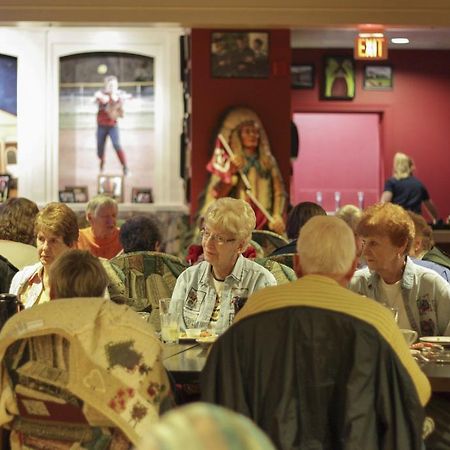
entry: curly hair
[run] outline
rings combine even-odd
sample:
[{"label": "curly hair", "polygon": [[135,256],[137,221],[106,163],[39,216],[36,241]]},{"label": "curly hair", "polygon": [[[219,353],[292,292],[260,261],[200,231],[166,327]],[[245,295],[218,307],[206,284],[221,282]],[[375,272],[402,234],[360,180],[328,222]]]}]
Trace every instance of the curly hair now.
[{"label": "curly hair", "polygon": [[121,227],[120,230],[119,238],[125,253],[140,251],[155,251],[157,243],[161,243],[161,234],[158,226],[155,220],[150,217],[142,215],[136,215],[127,220]]},{"label": "curly hair", "polygon": [[22,198],[9,198],[0,210],[0,239],[24,243],[24,244],[35,245],[34,221],[39,211],[36,203],[26,198]]},{"label": "curly hair", "polygon": [[224,197],[217,200],[209,206],[204,216],[204,224],[216,228],[234,235],[247,246],[251,239],[252,233],[256,225],[256,219],[254,211],[246,201],[229,197]]},{"label": "curly hair", "polygon": [[414,223],[406,211],[401,206],[390,203],[377,203],[365,209],[361,219],[357,227],[357,234],[363,237],[374,235],[381,235],[388,236],[393,245],[400,247],[406,244],[405,254],[409,253],[415,234]]},{"label": "curly hair", "polygon": [[36,235],[41,231],[50,233],[62,237],[65,244],[70,247],[77,242],[79,235],[79,230],[77,217],[73,210],[63,203],[53,202],[47,205],[40,211],[36,217],[35,226],[35,231]]}]

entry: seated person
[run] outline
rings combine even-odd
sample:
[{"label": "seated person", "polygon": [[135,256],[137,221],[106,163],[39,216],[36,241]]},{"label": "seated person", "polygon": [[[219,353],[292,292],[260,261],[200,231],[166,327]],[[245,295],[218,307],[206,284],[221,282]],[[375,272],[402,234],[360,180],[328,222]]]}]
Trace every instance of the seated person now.
[{"label": "seated person", "polygon": [[[415,229],[415,237],[410,252],[410,256],[419,260],[424,263],[424,267],[434,268],[448,281],[450,281],[447,272],[443,272],[443,269],[450,270],[450,257],[444,253],[434,245],[433,231],[422,216],[412,212],[407,211],[414,223]],[[438,264],[438,267],[433,265],[427,266],[426,263]]]},{"label": "seated person", "polygon": [[271,256],[296,253],[296,244],[299,233],[303,225],[312,217],[319,215],[326,215],[326,211],[318,204],[311,202],[301,202],[294,207],[290,212],[288,216],[286,228],[287,237],[292,241],[288,244],[280,247],[273,252]]},{"label": "seated person", "polygon": [[148,430],[137,450],[213,450],[275,450],[274,446],[263,432],[247,418],[230,410],[211,404],[196,402],[176,409],[163,415],[160,421]]},{"label": "seated person", "polygon": [[35,221],[35,228],[37,247],[37,253],[39,257],[39,262],[33,265],[25,267],[16,274],[11,282],[10,293],[18,295],[25,308],[50,300],[49,269],[59,256],[71,248],[76,248],[79,232],[77,218],[73,210],[63,203],[53,202],[44,207],[38,214]]},{"label": "seated person", "polygon": [[10,263],[20,270],[26,266],[34,264],[38,262],[38,256],[36,250],[36,239],[34,231],[34,222],[39,210],[36,204],[32,201],[25,198],[10,198],[1,206],[0,213],[0,255],[8,259]]},{"label": "seated person", "polygon": [[56,299],[80,297],[103,297],[107,288],[108,280],[105,270],[98,258],[94,256],[88,251],[73,249],[66,252],[52,265],[49,271],[50,287],[50,300]]},{"label": "seated person", "polygon": [[0,255],[0,293],[5,293],[9,292],[11,282],[14,276],[18,272],[17,268],[10,263],[7,259]]},{"label": "seated person", "polygon": [[357,233],[363,238],[363,256],[369,266],[356,272],[348,286],[354,291],[367,296],[398,310],[398,323],[400,328],[415,330],[419,336],[450,335],[450,284],[444,280],[434,271],[414,264],[408,256],[414,237],[414,224],[408,214],[401,206],[390,203],[372,205],[365,210],[357,228]]},{"label": "seated person", "polygon": [[326,217],[312,217],[302,228],[298,239],[295,266],[299,279],[288,284],[264,289],[251,295],[231,326],[212,346],[201,377],[202,400],[221,405],[247,416],[266,432],[279,450],[312,449],[421,449],[424,406],[430,398],[431,390],[427,378],[413,358],[400,331],[388,310],[370,299],[359,296],[346,288],[357,264],[354,234],[340,218]]},{"label": "seated person", "polygon": [[126,220],[126,222],[120,227],[119,237],[124,253],[143,251],[160,251],[160,247],[162,239],[157,223],[150,217],[142,215],[136,215]]},{"label": "seated person", "polygon": [[103,195],[98,195],[88,202],[86,210],[86,218],[90,225],[88,228],[81,229],[78,244],[79,249],[90,251],[94,256],[110,259],[117,255],[122,249],[119,238],[119,230],[116,225],[116,221],[118,212],[118,207],[116,202],[113,198]]},{"label": "seated person", "polygon": [[276,281],[273,275],[267,270],[258,264],[241,256],[251,239],[251,235],[256,223],[255,213],[249,204],[243,200],[224,197],[213,202],[207,210],[204,216],[204,225],[202,231],[202,244],[204,251],[204,261],[185,270],[178,278],[172,296],[171,308],[179,311],[182,317],[181,328],[197,328],[209,323],[217,334],[222,333],[233,321],[235,315],[243,305],[251,293],[266,286],[275,285]]},{"label": "seated person", "polygon": [[357,230],[357,226],[362,216],[362,210],[354,205],[348,204],[343,206],[337,210],[335,216],[340,218],[346,222],[350,227],[354,233],[356,241],[357,246],[358,264],[357,268],[363,268],[366,264],[362,257],[361,259],[362,251],[362,239],[358,235],[356,231]]}]

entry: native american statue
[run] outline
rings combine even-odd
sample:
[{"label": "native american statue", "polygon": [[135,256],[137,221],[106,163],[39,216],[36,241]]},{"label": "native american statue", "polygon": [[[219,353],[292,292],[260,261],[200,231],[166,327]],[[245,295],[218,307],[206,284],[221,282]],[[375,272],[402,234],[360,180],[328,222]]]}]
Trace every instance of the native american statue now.
[{"label": "native american statue", "polygon": [[285,212],[287,196],[282,178],[276,161],[271,152],[267,136],[260,120],[256,113],[248,108],[239,107],[231,110],[226,116],[219,129],[213,154],[207,168],[211,175],[207,185],[204,201],[200,210],[200,216],[214,199],[227,196],[244,199],[249,202],[255,211],[257,222],[257,229],[268,228],[280,234],[284,232],[285,227],[283,216]]}]

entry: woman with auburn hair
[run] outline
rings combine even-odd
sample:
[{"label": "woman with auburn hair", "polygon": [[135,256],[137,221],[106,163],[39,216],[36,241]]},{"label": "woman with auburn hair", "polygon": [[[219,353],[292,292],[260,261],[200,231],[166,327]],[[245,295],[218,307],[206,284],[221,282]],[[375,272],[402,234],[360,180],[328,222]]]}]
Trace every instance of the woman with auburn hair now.
[{"label": "woman with auburn hair", "polygon": [[438,213],[436,208],[430,197],[426,188],[420,180],[413,176],[414,166],[413,160],[406,154],[398,152],[394,155],[393,168],[393,176],[385,182],[384,191],[381,197],[381,202],[391,202],[421,215],[421,205],[423,203],[427,211],[436,223],[438,219]]},{"label": "woman with auburn hair", "polygon": [[35,243],[34,222],[39,210],[36,203],[26,198],[10,198],[1,206],[0,213],[0,254],[18,269],[22,269],[24,266],[36,263],[38,260],[36,252]]},{"label": "woman with auburn hair", "polygon": [[248,246],[256,222],[255,213],[249,204],[243,200],[224,197],[211,204],[204,215],[204,223],[201,231],[204,254],[204,261],[185,270],[178,278],[172,295],[171,310],[181,311],[181,328],[197,328],[209,325],[219,334],[231,325],[235,315],[244,304],[251,293],[268,285],[276,285],[276,281],[273,275],[259,264],[243,257],[242,253]]},{"label": "woman with auburn hair", "polygon": [[357,271],[350,282],[350,288],[354,291],[367,296],[398,310],[398,323],[401,328],[415,330],[421,336],[450,335],[450,285],[432,270],[414,264],[408,256],[414,237],[414,224],[408,214],[402,207],[389,203],[373,205],[365,210],[357,228],[357,233],[363,240],[363,256],[367,262],[368,267]]},{"label": "woman with auburn hair", "polygon": [[53,202],[44,207],[38,214],[35,221],[35,228],[37,248],[37,253],[39,258],[39,262],[33,265],[25,267],[16,274],[11,282],[10,293],[18,295],[26,308],[50,300],[49,270],[54,261],[66,251],[72,248],[76,248],[79,232],[77,218],[73,210],[63,203]]}]

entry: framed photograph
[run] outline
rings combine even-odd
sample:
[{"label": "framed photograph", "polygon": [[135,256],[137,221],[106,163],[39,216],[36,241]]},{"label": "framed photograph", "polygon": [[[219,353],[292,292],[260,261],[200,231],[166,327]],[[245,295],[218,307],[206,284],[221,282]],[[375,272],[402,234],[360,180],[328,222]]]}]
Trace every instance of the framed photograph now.
[{"label": "framed photograph", "polygon": [[323,74],[323,80],[322,99],[329,100],[352,100],[355,95],[355,76],[354,61],[352,57],[336,56],[327,56],[324,61]]},{"label": "framed photograph", "polygon": [[388,65],[366,65],[364,69],[363,88],[367,90],[389,90],[393,88],[393,70],[392,66]]},{"label": "framed photograph", "polygon": [[314,87],[315,74],[314,65],[310,64],[295,64],[291,66],[291,87],[294,89],[313,89]]},{"label": "framed photograph", "polygon": [[87,203],[89,199],[88,192],[88,187],[86,186],[66,186],[65,190],[69,190],[73,191],[74,195],[74,202],[77,203]]},{"label": "framed photograph", "polygon": [[59,201],[65,203],[75,203],[75,195],[73,190],[68,188],[59,191]]},{"label": "framed photograph", "polygon": [[123,176],[119,175],[98,175],[98,194],[103,194],[109,196],[113,198],[119,202],[123,202]]},{"label": "framed photograph", "polygon": [[11,179],[10,175],[6,174],[0,174],[0,203],[4,202],[8,199],[9,195],[10,183]]},{"label": "framed photograph", "polygon": [[247,32],[213,32],[211,35],[211,70],[213,78],[268,78],[270,73],[269,56],[269,32],[245,31]]},{"label": "framed photograph", "polygon": [[152,189],[150,188],[132,188],[132,203],[153,203],[153,196]]}]

